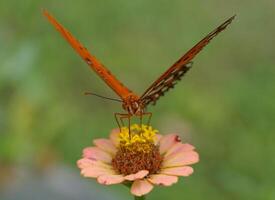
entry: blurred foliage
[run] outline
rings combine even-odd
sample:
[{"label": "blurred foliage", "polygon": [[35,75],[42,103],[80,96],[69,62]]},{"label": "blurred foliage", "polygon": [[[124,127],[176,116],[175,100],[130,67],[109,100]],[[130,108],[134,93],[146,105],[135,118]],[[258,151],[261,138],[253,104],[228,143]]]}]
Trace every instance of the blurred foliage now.
[{"label": "blurred foliage", "polygon": [[273,0],[220,1],[216,0],[204,1],[167,1],[163,0],[157,1],[148,0],[130,1],[120,0],[112,1],[90,0],[68,1],[14,1],[0,0],[0,161],[2,166],[42,166],[55,161],[64,162],[75,168],[75,162],[80,157],[82,148],[91,144],[92,139],[99,137],[106,137],[111,129],[116,126],[113,113],[122,111],[120,104],[82,95],[84,91],[91,91],[111,97],[117,96],[92,72],[41,14],[41,9],[46,8],[66,27],[124,83],[139,94],[168,67],[205,35],[233,14],[238,14],[233,23],[195,58],[193,68],[176,87],[158,102],[157,106],[149,108],[153,113],[152,125],[163,133],[174,131],[182,133],[184,140],[195,145],[200,153],[201,161],[196,166],[194,175],[169,188],[157,188],[149,195],[149,199],[230,199],[275,199],[274,180],[275,122],[275,66],[275,36],[275,5]]}]

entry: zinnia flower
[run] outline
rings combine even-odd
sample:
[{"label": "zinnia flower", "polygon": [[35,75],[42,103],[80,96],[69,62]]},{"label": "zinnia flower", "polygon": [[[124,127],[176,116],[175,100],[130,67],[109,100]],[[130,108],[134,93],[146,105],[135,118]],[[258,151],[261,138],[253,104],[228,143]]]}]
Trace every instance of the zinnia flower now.
[{"label": "zinnia flower", "polygon": [[123,183],[131,186],[131,193],[135,196],[142,196],[148,193],[153,189],[154,185],[170,186],[178,181],[178,176],[190,176],[193,172],[193,167],[187,166],[199,162],[199,154],[193,150],[195,149],[192,145],[185,143],[181,143],[180,137],[176,134],[170,134],[163,136],[157,133],[151,126],[144,125],[140,126],[135,124],[130,127],[130,135],[128,128],[114,129],[111,133],[109,139],[97,139],[93,141],[95,146],[85,148],[83,151],[83,158],[77,162],[78,166],[81,170],[81,174],[85,177],[96,178],[99,184],[109,185]]}]

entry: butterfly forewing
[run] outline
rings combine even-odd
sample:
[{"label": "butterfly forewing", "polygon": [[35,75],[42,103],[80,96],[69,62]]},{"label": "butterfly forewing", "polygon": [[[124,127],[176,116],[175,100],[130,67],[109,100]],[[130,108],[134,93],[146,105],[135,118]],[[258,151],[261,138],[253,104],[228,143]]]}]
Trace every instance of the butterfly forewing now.
[{"label": "butterfly forewing", "polygon": [[154,87],[150,87],[150,90],[147,91],[146,95],[142,96],[141,100],[141,104],[146,106],[151,103],[154,105],[155,105],[156,101],[162,96],[169,90],[173,88],[181,79],[184,74],[191,68],[192,64],[192,62],[189,63],[179,68],[175,68],[174,71],[170,72],[170,76],[167,76],[162,79],[156,83],[155,82]]},{"label": "butterfly forewing", "polygon": [[193,47],[185,54],[163,74],[146,90],[140,98],[140,101],[144,108],[145,107],[150,103],[155,104],[158,99],[162,96],[170,89],[174,87],[174,86],[181,78],[190,68],[192,63],[191,62],[192,60],[203,48],[205,46],[217,35],[222,31],[231,23],[235,16],[233,16],[226,21],[210,33]]},{"label": "butterfly forewing", "polygon": [[110,71],[102,64],[92,55],[89,52],[78,40],[74,38],[72,34],[68,31],[52,16],[45,10],[43,12],[44,14],[55,28],[56,28],[69,43],[76,51],[95,72],[113,89],[119,96],[123,99],[129,95],[129,93],[132,93],[128,88],[124,86],[121,82],[116,79],[114,75],[112,75]]}]

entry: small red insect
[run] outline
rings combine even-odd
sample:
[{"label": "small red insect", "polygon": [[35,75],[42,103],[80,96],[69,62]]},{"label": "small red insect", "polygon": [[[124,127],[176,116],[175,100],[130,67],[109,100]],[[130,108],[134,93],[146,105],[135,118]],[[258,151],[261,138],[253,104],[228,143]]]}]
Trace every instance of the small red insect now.
[{"label": "small red insect", "polygon": [[210,41],[212,39],[227,27],[231,23],[235,16],[233,16],[227,20],[222,24],[215,29],[193,47],[155,81],[141,96],[139,96],[131,91],[118,80],[116,78],[107,68],[92,55],[89,52],[78,40],[74,38],[72,34],[68,31],[52,16],[45,10],[43,12],[44,14],[52,24],[62,35],[91,68],[95,71],[110,88],[121,98],[122,106],[127,113],[115,113],[115,117],[118,124],[120,126],[118,119],[118,116],[123,125],[123,118],[127,118],[130,125],[130,118],[133,116],[138,116],[142,121],[142,116],[146,115],[150,116],[148,122],[149,124],[152,113],[144,111],[149,104],[155,104],[159,98],[165,94],[168,90],[174,87],[174,86],[191,67],[192,65],[192,60]]}]

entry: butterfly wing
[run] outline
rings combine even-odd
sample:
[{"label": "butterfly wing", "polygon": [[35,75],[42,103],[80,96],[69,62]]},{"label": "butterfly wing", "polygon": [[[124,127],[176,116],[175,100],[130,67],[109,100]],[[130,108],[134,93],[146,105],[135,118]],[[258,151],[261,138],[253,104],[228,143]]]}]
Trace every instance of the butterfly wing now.
[{"label": "butterfly wing", "polygon": [[205,46],[217,35],[222,31],[231,23],[235,16],[233,16],[227,20],[222,24],[210,33],[204,38],[199,42],[185,54],[174,64],[154,82],[143,94],[140,98],[140,101],[144,108],[145,107],[150,104],[150,103],[155,104],[158,99],[162,96],[169,90],[174,87],[176,83],[180,80],[181,80],[182,76],[190,69],[192,64],[192,60],[203,48]]},{"label": "butterfly wing", "polygon": [[111,89],[112,89],[123,99],[127,97],[132,92],[126,87],[118,80],[116,79],[114,75],[110,74],[112,73],[92,55],[89,52],[77,39],[75,39],[73,35],[68,31],[52,16],[45,10],[44,9],[43,13],[51,23],[61,34],[69,43],[72,47],[84,60],[102,79],[104,81],[109,85]]}]

